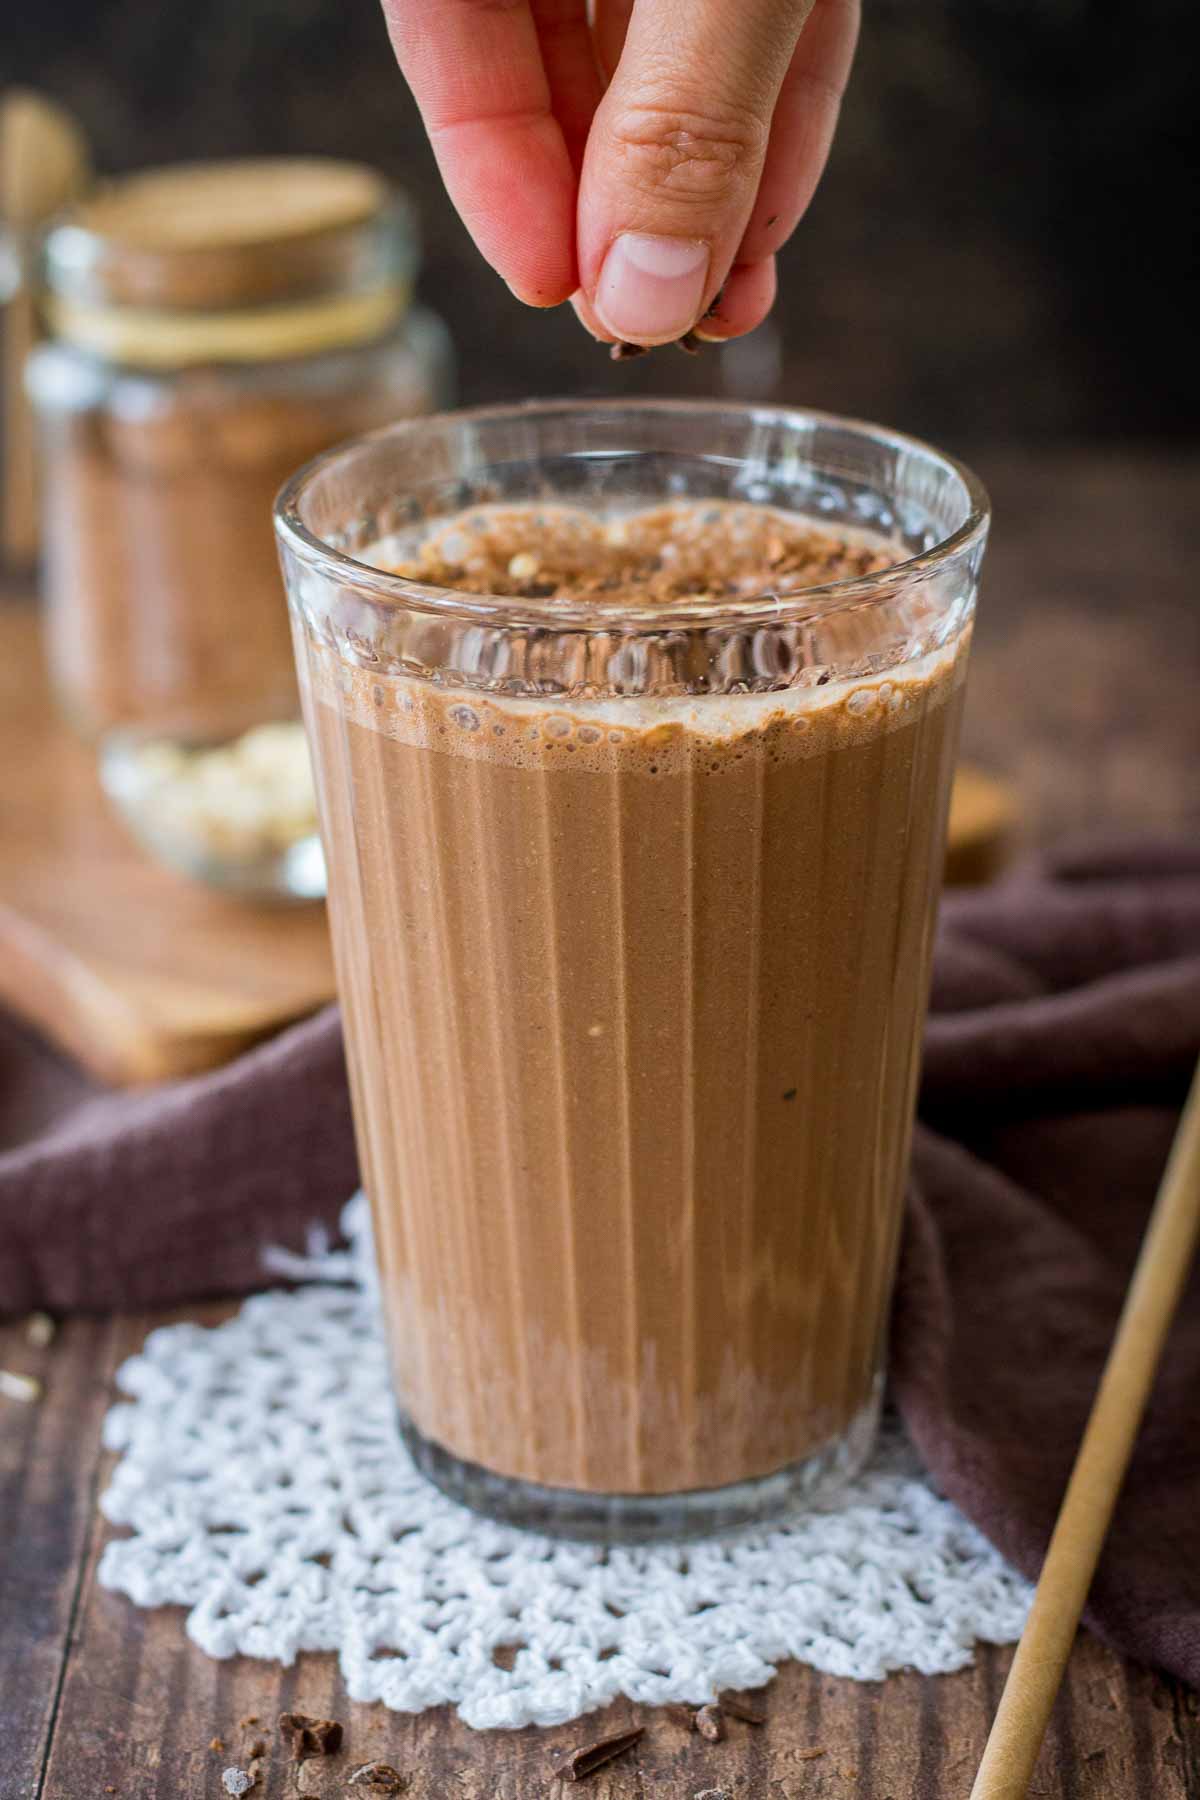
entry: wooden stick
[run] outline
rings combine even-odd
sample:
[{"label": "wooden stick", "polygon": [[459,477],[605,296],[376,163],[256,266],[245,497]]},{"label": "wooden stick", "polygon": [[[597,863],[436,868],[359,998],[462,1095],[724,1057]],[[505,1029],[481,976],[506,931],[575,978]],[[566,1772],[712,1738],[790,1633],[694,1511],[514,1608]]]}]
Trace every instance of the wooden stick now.
[{"label": "wooden stick", "polygon": [[33,560],[38,541],[35,433],[24,385],[25,363],[39,333],[35,297],[37,236],[48,219],[78,195],[86,180],[88,158],[83,136],[73,118],[56,103],[30,90],[12,89],[0,96],[0,218],[7,230],[18,265],[16,286],[0,321],[0,416],[3,420],[4,465],[0,496],[0,543],[5,559],[20,564]]},{"label": "wooden stick", "polygon": [[1184,1285],[1200,1228],[1200,1067],[1191,1086],[1095,1400],[1049,1546],[1029,1616],[1006,1683],[971,1793],[971,1800],[1024,1800],[1168,1331]]}]

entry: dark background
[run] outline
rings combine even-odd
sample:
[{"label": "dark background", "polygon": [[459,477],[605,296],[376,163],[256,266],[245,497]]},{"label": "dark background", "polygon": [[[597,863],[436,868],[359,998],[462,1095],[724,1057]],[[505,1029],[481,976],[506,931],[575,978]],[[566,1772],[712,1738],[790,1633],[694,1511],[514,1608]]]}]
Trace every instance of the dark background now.
[{"label": "dark background", "polygon": [[353,155],[379,164],[408,187],[420,207],[426,247],[422,293],[450,322],[459,350],[463,401],[578,391],[717,391],[817,405],[882,419],[964,449],[1195,437],[1194,316],[1200,310],[1193,253],[1196,86],[1183,0],[1124,7],[1074,0],[866,0],[861,49],[832,162],[814,205],[784,255],[775,322],[734,348],[693,361],[669,351],[618,369],[581,333],[568,309],[539,316],[520,307],[479,259],[445,199],[412,102],[393,63],[376,0],[13,0],[0,27],[0,80],[34,84],[70,105],[82,119],[103,172],[178,158],[291,151]]}]

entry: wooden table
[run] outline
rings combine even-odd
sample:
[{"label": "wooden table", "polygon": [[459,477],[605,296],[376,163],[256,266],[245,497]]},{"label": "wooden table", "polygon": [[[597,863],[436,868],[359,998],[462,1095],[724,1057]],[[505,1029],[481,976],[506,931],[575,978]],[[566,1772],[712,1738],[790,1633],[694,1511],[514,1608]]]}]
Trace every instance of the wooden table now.
[{"label": "wooden table", "polygon": [[[547,1773],[551,1751],[627,1722],[636,1710],[622,1701],[594,1720],[548,1732],[471,1733],[444,1710],[414,1719],[348,1703],[330,1658],[308,1656],[288,1671],[244,1659],[216,1664],[187,1643],[178,1609],[146,1614],[95,1585],[96,1558],[110,1533],[95,1508],[110,1462],[99,1441],[115,1369],[162,1317],[69,1320],[47,1349],[31,1348],[17,1324],[0,1333],[0,1365],[40,1375],[46,1386],[38,1404],[0,1400],[0,1800],[219,1800],[223,1768],[241,1761],[259,1730],[269,1743],[255,1800],[305,1793],[341,1797],[350,1768],[378,1756],[405,1774],[414,1800],[522,1800],[568,1792]],[[1194,829],[1200,824],[1199,612],[1191,590],[1197,562],[1197,465],[1156,456],[1085,455],[979,461],[995,497],[998,521],[973,669],[965,748],[1018,782],[1035,841],[1073,828]],[[726,1742],[711,1746],[662,1715],[649,1715],[643,1742],[580,1790],[599,1800],[617,1796],[746,1800],[945,1800],[967,1793],[1010,1653],[983,1649],[973,1669],[942,1679],[901,1675],[880,1686],[853,1685],[790,1665],[768,1691],[766,1727],[734,1726]],[[1195,1695],[1081,1636],[1032,1791],[1051,1800],[1200,1800],[1200,1709]],[[347,1753],[294,1770],[275,1740],[274,1717],[288,1708],[343,1720]],[[229,1307],[195,1307],[187,1316],[215,1323]]]}]

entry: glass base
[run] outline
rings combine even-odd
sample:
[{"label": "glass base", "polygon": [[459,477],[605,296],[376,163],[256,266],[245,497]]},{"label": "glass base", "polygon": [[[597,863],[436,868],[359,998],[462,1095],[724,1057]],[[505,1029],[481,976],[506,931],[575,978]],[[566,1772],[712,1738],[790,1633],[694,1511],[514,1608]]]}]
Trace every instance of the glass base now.
[{"label": "glass base", "polygon": [[796,1512],[829,1502],[861,1470],[873,1447],[879,1421],[883,1383],[879,1377],[871,1400],[857,1413],[844,1433],[804,1458],[774,1473],[725,1486],[666,1494],[611,1494],[545,1486],[501,1475],[457,1457],[423,1434],[401,1410],[400,1433],[418,1469],[451,1499],[499,1522],[549,1535],[576,1540],[633,1543],[688,1539],[750,1526],[776,1523]]}]

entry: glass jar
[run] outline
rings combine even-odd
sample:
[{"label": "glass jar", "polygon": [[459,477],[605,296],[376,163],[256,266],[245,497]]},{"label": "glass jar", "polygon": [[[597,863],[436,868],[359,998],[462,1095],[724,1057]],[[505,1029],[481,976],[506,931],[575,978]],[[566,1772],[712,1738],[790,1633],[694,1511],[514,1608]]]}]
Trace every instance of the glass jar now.
[{"label": "glass jar", "polygon": [[184,871],[251,895],[312,895],[324,889],[308,765],[298,715],[290,636],[270,521],[273,495],[296,466],[345,436],[432,410],[446,398],[449,350],[440,322],[409,304],[418,251],[406,202],[368,167],[313,159],[181,165],[117,181],[50,234],[45,255],[46,312],[52,337],[33,357],[28,380],[41,425],[47,649],[54,687],[67,719],[98,744],[106,787],[144,844]]}]

